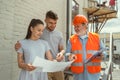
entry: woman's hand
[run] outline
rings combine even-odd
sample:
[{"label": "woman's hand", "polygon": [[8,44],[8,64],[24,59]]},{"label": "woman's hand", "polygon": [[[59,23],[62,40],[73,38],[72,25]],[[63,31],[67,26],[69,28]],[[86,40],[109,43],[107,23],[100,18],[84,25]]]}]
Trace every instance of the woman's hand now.
[{"label": "woman's hand", "polygon": [[63,49],[61,52],[57,54],[56,59],[58,62],[62,61],[64,59],[64,55],[65,51]]},{"label": "woman's hand", "polygon": [[23,58],[23,53],[18,53],[17,57],[18,59],[18,67],[25,70],[30,71],[34,70],[36,67],[34,67],[34,66],[30,64],[26,64]]},{"label": "woman's hand", "polygon": [[26,64],[25,68],[27,71],[31,71],[35,69],[37,67],[34,67],[34,66],[30,64]]}]

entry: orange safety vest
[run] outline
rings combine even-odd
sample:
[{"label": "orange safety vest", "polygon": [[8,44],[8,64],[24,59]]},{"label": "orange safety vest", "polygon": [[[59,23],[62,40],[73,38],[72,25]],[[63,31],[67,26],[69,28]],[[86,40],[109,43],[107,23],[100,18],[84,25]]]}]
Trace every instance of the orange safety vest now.
[{"label": "orange safety vest", "polygon": [[[84,70],[83,64],[83,60],[82,56],[83,58],[82,45],[79,39],[78,35],[74,34],[76,35],[71,36],[70,39],[71,45],[72,49],[71,47],[72,54],[74,54],[78,57],[77,58],[73,63],[71,66],[71,70],[73,73],[77,73],[78,74],[83,72]],[[89,35],[88,40],[86,44],[86,57],[87,59],[92,56],[94,52],[99,50],[100,49],[100,45],[99,47],[100,43],[99,36],[95,33],[90,33],[89,32],[88,37]],[[101,60],[99,59],[95,59],[86,64],[87,69],[89,73],[93,73],[91,74],[97,73],[101,71],[101,67],[100,64]]]}]

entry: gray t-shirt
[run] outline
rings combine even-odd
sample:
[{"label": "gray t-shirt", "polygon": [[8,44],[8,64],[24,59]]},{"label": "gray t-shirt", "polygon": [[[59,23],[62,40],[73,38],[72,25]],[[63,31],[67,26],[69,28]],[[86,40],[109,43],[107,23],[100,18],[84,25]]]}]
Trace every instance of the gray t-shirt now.
[{"label": "gray t-shirt", "polygon": [[[16,52],[18,52],[24,55],[24,59],[25,63],[28,63],[26,64],[31,63],[32,64],[36,56],[40,57],[45,59],[45,52],[49,50],[50,50],[50,49],[47,42],[43,40],[39,39],[35,41],[33,40],[27,39],[23,39],[25,40],[18,41],[20,42],[22,47]],[[21,70],[21,71],[20,75],[19,80],[48,80],[47,73],[41,72],[36,72],[31,74],[30,72],[25,70]]]},{"label": "gray t-shirt", "polygon": [[41,38],[42,39],[48,42],[48,43],[50,47],[53,58],[56,58],[57,53],[59,53],[58,46],[60,45],[64,45],[63,37],[61,32],[55,30],[53,31],[48,31],[45,27],[45,30],[44,30],[42,35]]}]

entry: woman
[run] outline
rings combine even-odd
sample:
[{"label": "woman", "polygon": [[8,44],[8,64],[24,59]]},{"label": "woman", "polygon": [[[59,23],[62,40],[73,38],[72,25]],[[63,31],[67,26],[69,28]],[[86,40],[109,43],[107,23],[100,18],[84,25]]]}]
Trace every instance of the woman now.
[{"label": "woman", "polygon": [[35,68],[36,67],[32,66],[32,64],[36,56],[43,58],[47,58],[49,60],[53,60],[52,57],[51,52],[50,54],[50,49],[47,42],[43,40],[40,39],[40,37],[42,34],[44,29],[44,25],[42,21],[38,19],[32,19],[29,25],[26,37],[25,38],[25,39],[18,41],[21,43],[21,47],[17,52],[18,64],[19,68],[21,68],[22,69],[19,77],[19,80],[48,80],[47,73],[43,72],[35,72],[31,74],[30,71],[34,70]]}]

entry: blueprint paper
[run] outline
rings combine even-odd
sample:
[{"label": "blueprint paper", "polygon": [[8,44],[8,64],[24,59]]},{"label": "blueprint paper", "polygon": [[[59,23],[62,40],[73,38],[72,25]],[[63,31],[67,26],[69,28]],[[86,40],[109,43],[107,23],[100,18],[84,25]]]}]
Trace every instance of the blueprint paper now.
[{"label": "blueprint paper", "polygon": [[33,71],[32,72],[36,71],[47,72],[51,72],[64,71],[66,67],[70,66],[73,61],[65,62],[59,62],[47,60],[43,59],[39,57],[36,57],[32,65],[36,67],[38,67]]}]

